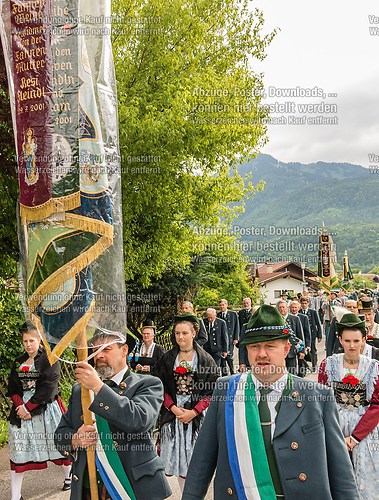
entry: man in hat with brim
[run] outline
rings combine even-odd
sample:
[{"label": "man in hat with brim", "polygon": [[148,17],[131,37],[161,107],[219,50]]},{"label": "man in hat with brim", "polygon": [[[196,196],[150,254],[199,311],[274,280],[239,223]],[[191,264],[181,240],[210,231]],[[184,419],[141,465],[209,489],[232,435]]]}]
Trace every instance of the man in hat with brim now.
[{"label": "man in hat with brim", "polygon": [[130,367],[138,373],[142,374],[145,373],[150,373],[156,363],[165,352],[165,349],[160,345],[155,342],[156,326],[152,319],[148,319],[143,322],[141,329],[141,333],[142,341],[141,345],[132,352],[130,362]]},{"label": "man in hat with brim", "polygon": [[326,343],[328,340],[329,335],[332,319],[333,321],[334,314],[333,310],[334,306],[341,306],[341,302],[337,298],[337,290],[332,290],[328,295],[326,291],[326,296],[325,300],[322,305],[323,323],[324,328],[324,332]]},{"label": "man in hat with brim", "polygon": [[280,296],[280,300],[281,300],[287,303],[288,305],[290,301],[288,292],[285,290],[283,290]]},{"label": "man in hat with brim", "polygon": [[379,324],[375,322],[375,314],[373,302],[373,299],[367,296],[363,296],[358,302],[359,313],[364,314],[366,323],[367,331],[367,341],[375,347],[378,348],[379,346]]},{"label": "man in hat with brim", "polygon": [[[72,477],[71,500],[90,499],[86,449],[95,448],[97,456],[96,464],[101,478],[99,485],[99,499],[120,498],[133,498],[137,500],[154,499],[158,500],[166,498],[172,494],[165,478],[163,461],[157,455],[151,439],[152,430],[159,413],[163,398],[163,386],[159,379],[150,375],[140,375],[132,373],[127,364],[128,348],[124,334],[97,331],[88,346],[95,352],[93,368],[88,362],[81,362],[76,365],[75,375],[79,383],[74,385],[66,414],[62,416],[61,421],[55,433],[55,445],[62,455],[72,460]],[[95,415],[94,425],[83,425],[83,414],[81,398],[81,385],[94,393],[93,401],[89,408]]]},{"label": "man in hat with brim", "polygon": [[185,485],[183,500],[203,499],[215,471],[214,498],[220,500],[233,498],[255,500],[273,500],[277,498],[319,500],[359,500],[351,463],[338,421],[337,409],[331,389],[304,380],[288,373],[286,369],[285,358],[290,349],[291,330],[278,311],[273,306],[263,305],[253,315],[248,323],[244,342],[247,346],[249,361],[253,371],[219,379],[206,417],[194,450]]}]

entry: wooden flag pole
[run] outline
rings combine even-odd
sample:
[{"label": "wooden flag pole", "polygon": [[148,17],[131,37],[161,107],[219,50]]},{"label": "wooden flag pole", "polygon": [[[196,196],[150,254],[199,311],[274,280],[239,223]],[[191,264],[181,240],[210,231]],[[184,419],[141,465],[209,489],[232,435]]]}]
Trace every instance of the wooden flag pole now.
[{"label": "wooden flag pole", "polygon": [[[89,478],[91,500],[98,500],[97,474],[95,460],[95,450],[92,448],[87,448],[86,452],[87,454],[87,463]],[[92,412],[88,409],[92,402],[89,390],[82,386],[81,387],[81,401],[83,413],[83,421],[85,425],[93,425],[93,419]],[[78,347],[77,352],[78,361],[84,361],[88,355],[86,333],[84,329],[77,337],[77,343]]]}]

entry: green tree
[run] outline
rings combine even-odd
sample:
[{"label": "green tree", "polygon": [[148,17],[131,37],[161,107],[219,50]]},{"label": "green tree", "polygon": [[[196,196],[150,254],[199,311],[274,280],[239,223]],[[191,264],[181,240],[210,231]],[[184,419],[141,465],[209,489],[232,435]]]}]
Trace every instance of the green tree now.
[{"label": "green tree", "polygon": [[15,357],[23,351],[19,329],[24,320],[19,296],[17,292],[18,286],[16,278],[18,255],[18,243],[16,217],[16,206],[18,194],[18,184],[16,170],[16,162],[13,131],[10,108],[4,57],[1,45],[0,46],[0,156],[1,161],[0,178],[0,252],[1,256],[0,265],[0,320],[1,324],[0,345],[0,357],[2,361],[0,368],[0,378],[7,374]]},{"label": "green tree", "polygon": [[155,0],[144,1],[116,0],[113,4],[115,18],[113,40],[118,88],[123,198],[125,268],[127,281],[146,286],[167,271],[176,272],[190,265],[195,228],[219,225],[222,218],[228,222],[243,209],[243,197],[255,195],[255,188],[232,168],[243,160],[254,157],[265,142],[267,109],[261,105],[262,76],[253,71],[253,61],[262,59],[274,33],[262,35],[263,19],[261,12],[249,10],[248,0],[173,0],[169,1]]},{"label": "green tree", "polygon": [[372,290],[376,289],[376,283],[370,279],[364,276],[359,274],[355,274],[354,276],[353,283],[354,288],[358,290],[361,289],[372,289]]},{"label": "green tree", "polygon": [[[6,280],[0,277],[0,320],[1,324],[0,349],[0,357],[2,361],[0,368],[0,379],[8,373],[15,358],[23,352],[21,337],[19,330],[24,321],[20,299],[17,292],[17,282],[13,279]],[[8,263],[10,267],[16,264],[5,256],[5,259]],[[15,270],[13,266],[13,272],[15,275]]]},{"label": "green tree", "polygon": [[194,245],[195,254],[191,257],[194,263],[192,272],[196,275],[198,286],[194,295],[194,299],[199,306],[205,307],[218,304],[218,301],[222,298],[226,298],[230,304],[241,305],[243,296],[250,296],[254,302],[259,302],[259,292],[257,288],[252,287],[251,278],[245,269],[248,261],[243,255],[238,239],[232,234],[225,234],[221,236],[217,234],[198,238]]},{"label": "green tree", "polygon": [[[160,278],[155,280],[147,287],[142,289],[136,284],[129,284],[128,291],[129,304],[128,311],[128,325],[133,334],[140,338],[139,326],[148,318],[153,319],[161,335],[171,329],[174,315],[178,313],[184,300],[189,300],[200,308],[216,306],[221,298],[226,298],[230,305],[241,305],[243,296],[248,296],[252,298],[254,304],[260,302],[261,297],[258,285],[252,286],[251,278],[245,270],[247,262],[245,258],[241,256],[239,244],[235,236],[229,235],[218,236],[201,234],[193,248],[190,265],[182,270],[174,272],[169,271],[163,274]],[[133,347],[134,340],[130,343]]]},{"label": "green tree", "polygon": [[[0,146],[0,158],[1,162],[0,177],[0,252],[2,256],[9,256],[15,263],[18,259],[18,245],[16,215],[16,206],[18,194],[18,183],[16,169],[16,163],[15,146],[9,99],[8,88],[4,57],[1,45],[0,46]],[[0,277],[9,278],[15,269],[14,264],[8,265],[9,262],[4,263],[4,258],[0,264]]]}]

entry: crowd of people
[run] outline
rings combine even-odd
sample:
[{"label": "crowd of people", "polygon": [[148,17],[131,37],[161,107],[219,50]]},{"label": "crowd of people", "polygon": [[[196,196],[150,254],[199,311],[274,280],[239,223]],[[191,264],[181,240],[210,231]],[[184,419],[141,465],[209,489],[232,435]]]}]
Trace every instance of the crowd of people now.
[{"label": "crowd of people", "polygon": [[[247,296],[240,311],[231,310],[226,299],[220,299],[218,311],[210,306],[200,319],[192,303],[186,300],[173,320],[172,347],[167,351],[159,344],[156,325],[151,319],[141,326],[141,343],[130,354],[124,333],[96,330],[89,344],[93,360],[76,364],[75,374],[78,382],[73,388],[67,411],[58,393],[60,362],[50,366],[36,329],[28,323],[22,331],[25,353],[15,360],[9,380],[8,394],[13,401],[9,429],[9,446],[11,473],[11,500],[20,500],[24,472],[46,468],[48,460],[63,467],[63,490],[71,489],[71,500],[92,498],[86,451],[95,448],[99,499],[163,499],[172,495],[166,476],[177,476],[184,500],[203,499],[214,475],[214,498],[263,499],[287,498],[375,500],[379,488],[379,355],[379,310],[372,297],[363,294],[346,296],[344,291],[334,290],[329,294],[305,291],[296,298],[289,297],[285,290],[275,305],[254,305]],[[93,399],[89,409],[96,416],[92,425],[83,423],[82,387],[92,391]],[[310,372],[318,372],[319,385],[303,378]],[[325,360],[319,344],[325,338]]]}]

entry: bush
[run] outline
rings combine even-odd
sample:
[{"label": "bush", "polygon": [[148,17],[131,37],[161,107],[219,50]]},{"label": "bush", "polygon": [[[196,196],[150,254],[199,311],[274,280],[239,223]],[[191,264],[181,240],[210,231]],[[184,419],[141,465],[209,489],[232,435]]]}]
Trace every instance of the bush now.
[{"label": "bush", "polygon": [[15,358],[23,352],[22,341],[19,330],[24,322],[24,317],[19,296],[16,290],[16,284],[10,280],[6,280],[0,277],[0,322],[1,326],[0,341],[0,357],[2,361],[0,367],[0,379],[4,376],[8,377],[12,365]]},{"label": "bush", "polygon": [[8,423],[6,420],[0,419],[0,447],[4,446],[7,442],[8,438]]}]

